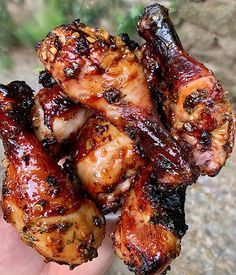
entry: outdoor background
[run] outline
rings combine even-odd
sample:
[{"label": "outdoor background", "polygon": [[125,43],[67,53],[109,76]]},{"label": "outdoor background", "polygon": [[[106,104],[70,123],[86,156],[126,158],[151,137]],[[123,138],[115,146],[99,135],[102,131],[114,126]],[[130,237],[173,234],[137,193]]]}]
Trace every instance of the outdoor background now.
[{"label": "outdoor background", "polygon": [[[86,23],[96,26],[102,26],[114,34],[126,32],[134,39],[138,39],[135,26],[139,15],[145,5],[152,3],[154,1],[114,0],[95,1],[77,0],[0,0],[0,83],[6,84],[13,80],[24,80],[36,90],[40,87],[37,81],[38,71],[42,69],[34,50],[35,43],[43,38],[53,28],[63,23],[67,23],[77,18]],[[235,173],[236,165],[236,155],[235,153],[217,178],[200,178],[199,183],[188,189],[186,205],[186,213],[189,229],[182,242],[182,253],[172,266],[172,270],[167,274],[216,275],[236,274],[236,183]],[[218,78],[229,92],[229,97],[236,106],[236,0],[171,0],[158,2],[170,8],[170,12],[181,40],[188,51],[215,72]],[[114,258],[114,262],[107,272],[107,275],[130,274],[126,267]]]}]

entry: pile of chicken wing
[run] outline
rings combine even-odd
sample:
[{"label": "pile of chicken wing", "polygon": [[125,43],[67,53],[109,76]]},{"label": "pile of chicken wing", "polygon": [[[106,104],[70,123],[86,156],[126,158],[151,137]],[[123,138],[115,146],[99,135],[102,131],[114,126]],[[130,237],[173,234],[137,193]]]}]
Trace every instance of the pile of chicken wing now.
[{"label": "pile of chicken wing", "polygon": [[112,236],[115,254],[136,274],[149,274],[165,272],[173,258],[179,255],[181,239],[186,231],[184,207],[186,187],[196,182],[199,175],[216,176],[232,151],[235,131],[233,109],[226,96],[226,92],[212,72],[185,51],[168,16],[168,9],[156,3],[145,8],[137,25],[138,34],[146,41],[142,46],[131,40],[127,34],[113,36],[102,29],[89,27],[77,20],[72,23],[55,28],[36,47],[39,58],[46,70],[40,73],[39,82],[44,87],[36,93],[23,81],[14,81],[7,85],[0,85],[0,135],[4,145],[6,158],[3,162],[6,172],[3,187],[2,206],[5,220],[15,226],[24,242],[38,251],[46,260],[68,265],[72,268],[97,257],[97,251],[105,235],[105,214],[122,209]]}]

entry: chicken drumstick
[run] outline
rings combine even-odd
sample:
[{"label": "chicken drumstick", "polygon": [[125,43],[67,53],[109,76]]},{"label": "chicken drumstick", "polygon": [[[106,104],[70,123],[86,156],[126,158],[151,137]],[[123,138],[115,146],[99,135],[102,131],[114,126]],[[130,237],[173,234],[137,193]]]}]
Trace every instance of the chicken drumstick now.
[{"label": "chicken drumstick", "polygon": [[[147,69],[150,86],[156,87],[156,91],[162,90],[161,96],[166,116],[173,136],[181,143],[185,146],[187,150],[193,154],[193,159],[195,163],[200,169],[202,174],[206,174],[210,176],[215,176],[220,170],[232,151],[235,133],[233,108],[226,97],[226,92],[221,85],[216,79],[213,73],[202,64],[192,57],[184,50],[171,22],[166,8],[156,3],[146,8],[138,23],[138,32],[147,42],[147,46],[144,52],[144,57],[143,64]],[[158,79],[159,69],[155,62],[159,63],[165,81],[167,85],[164,91],[160,87]]]},{"label": "chicken drumstick", "polygon": [[89,200],[81,196],[81,193],[75,191],[71,183],[50,156],[45,153],[40,143],[34,135],[31,127],[30,114],[30,110],[33,104],[33,91],[23,82],[15,81],[7,85],[0,85],[0,135],[3,141],[6,157],[5,163],[6,169],[6,175],[3,185],[3,195],[2,206],[5,220],[10,223],[14,224],[19,233],[22,240],[34,248],[44,257],[46,261],[55,261],[61,264],[67,264],[73,267],[92,259],[97,256],[97,249],[101,244],[104,237],[104,219],[94,204]]},{"label": "chicken drumstick", "polygon": [[39,46],[38,44],[37,50],[40,60],[56,81],[60,84],[67,95],[72,99],[95,111],[126,133],[140,145],[152,163],[159,183],[166,188],[174,188],[179,185],[183,185],[192,184],[196,179],[198,173],[194,170],[188,162],[188,156],[168,133],[161,123],[150,96],[146,80],[142,66],[138,60],[122,40],[121,37],[115,37],[102,30],[88,27],[77,20],[72,24],[68,25],[64,25],[53,30]]},{"label": "chicken drumstick", "polygon": [[180,245],[181,239],[185,233],[187,228],[185,224],[184,204],[185,200],[185,187],[180,187],[173,191],[163,191],[156,186],[156,181],[152,173],[152,168],[149,166],[139,172],[129,193],[126,194],[117,226],[113,235],[113,244],[116,254],[128,265],[130,270],[134,271],[137,274],[156,274],[156,272],[163,272],[168,266],[173,258],[177,257],[180,252]]}]

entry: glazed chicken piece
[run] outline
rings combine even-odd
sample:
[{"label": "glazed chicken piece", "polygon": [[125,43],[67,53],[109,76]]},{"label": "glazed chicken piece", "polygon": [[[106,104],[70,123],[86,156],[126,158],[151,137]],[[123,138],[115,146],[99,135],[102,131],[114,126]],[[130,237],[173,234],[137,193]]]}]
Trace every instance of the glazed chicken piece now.
[{"label": "glazed chicken piece", "polygon": [[[147,161],[143,156],[143,152],[135,145],[133,141],[110,123],[101,118],[95,117],[87,120],[89,115],[90,117],[92,112],[75,104],[65,96],[61,94],[62,89],[57,84],[52,87],[43,89],[35,96],[35,104],[32,109],[31,113],[34,127],[38,139],[42,141],[44,146],[49,145],[49,150],[54,156],[57,155],[62,157],[58,162],[73,181],[79,178],[79,184],[82,184],[87,193],[92,197],[104,214],[116,210],[120,207],[120,200],[124,192],[128,190],[130,186],[131,178]],[[60,147],[61,141],[66,141],[66,148],[63,148],[63,143]],[[63,127],[54,127],[60,123]],[[75,111],[78,116],[73,116]],[[73,139],[69,133],[72,133]],[[82,130],[82,126],[86,123]]]},{"label": "glazed chicken piece", "polygon": [[157,272],[163,272],[169,265],[172,259],[178,256],[180,252],[180,247],[181,237],[185,234],[187,227],[185,223],[184,205],[185,199],[185,188],[182,187],[173,191],[164,191],[157,187],[155,178],[152,173],[152,169],[150,166],[140,171],[134,182],[130,192],[126,194],[117,226],[113,235],[113,244],[116,254],[128,265],[129,269],[137,274],[153,274]]},{"label": "glazed chicken piece", "polygon": [[59,157],[64,155],[67,153],[68,145],[77,137],[83,126],[92,114],[92,112],[86,109],[75,103],[69,99],[62,93],[62,89],[56,84],[52,87],[44,88],[39,91],[35,97],[35,104],[32,109],[31,113],[32,121],[37,138],[41,141],[45,149],[49,152],[54,156]]},{"label": "glazed chicken piece", "polygon": [[[173,136],[190,152],[192,152],[194,162],[200,169],[203,175],[215,176],[220,170],[225,163],[233,147],[235,131],[234,124],[234,113],[231,105],[226,96],[227,92],[223,88],[212,72],[203,65],[193,58],[184,50],[171,22],[168,15],[168,10],[164,7],[156,3],[146,8],[138,23],[138,29],[139,33],[147,42],[147,46],[144,52],[144,65],[147,69],[150,86],[155,87],[157,92],[163,90],[160,94],[162,98],[164,110]],[[167,87],[159,87],[158,78],[154,76],[159,73],[154,61],[159,62]]]},{"label": "glazed chicken piece", "polygon": [[100,245],[104,237],[104,219],[97,208],[90,200],[83,197],[81,192],[76,192],[67,177],[49,155],[47,155],[32,131],[30,118],[30,110],[33,104],[33,92],[25,82],[15,81],[7,85],[0,85],[0,135],[3,141],[6,157],[4,161],[6,169],[6,175],[3,184],[3,193],[2,206],[5,220],[15,226],[24,242],[34,248],[44,257],[46,261],[53,261],[63,264],[67,264],[71,267],[81,264],[90,260],[97,256],[97,249]]},{"label": "glazed chicken piece", "polygon": [[122,196],[130,187],[130,185],[134,176],[148,161],[143,156],[141,151],[137,147],[134,142],[110,123],[98,117],[94,117],[89,119],[82,131],[80,136],[76,143],[76,148],[74,158],[77,173],[81,183],[85,188],[87,192],[94,200],[102,211],[104,213],[106,213],[117,210],[121,205],[120,200]]},{"label": "glazed chicken piece", "polygon": [[37,50],[40,60],[56,81],[60,84],[67,95],[72,99],[95,111],[114,125],[127,134],[141,147],[152,163],[156,173],[159,184],[166,188],[174,188],[179,185],[183,185],[192,184],[196,179],[198,172],[193,170],[188,162],[188,157],[166,130],[161,123],[152,101],[148,88],[142,66],[136,57],[121,38],[112,36],[103,30],[88,27],[76,20],[73,24],[68,25],[64,25],[53,30],[39,46],[38,44]]}]

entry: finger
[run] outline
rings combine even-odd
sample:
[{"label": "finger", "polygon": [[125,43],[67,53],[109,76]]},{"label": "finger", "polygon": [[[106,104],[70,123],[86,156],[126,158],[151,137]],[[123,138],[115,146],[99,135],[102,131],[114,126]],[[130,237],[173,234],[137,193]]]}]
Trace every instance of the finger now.
[{"label": "finger", "polygon": [[0,275],[23,275],[27,274],[38,275],[41,271],[45,265],[41,257],[31,248],[27,246],[21,241],[17,232],[12,225],[8,224],[3,220],[3,216],[2,211],[0,206],[0,242],[1,246],[0,255]]}]

